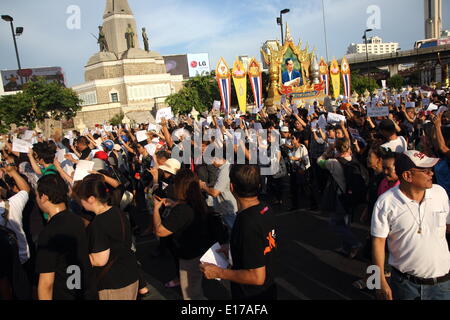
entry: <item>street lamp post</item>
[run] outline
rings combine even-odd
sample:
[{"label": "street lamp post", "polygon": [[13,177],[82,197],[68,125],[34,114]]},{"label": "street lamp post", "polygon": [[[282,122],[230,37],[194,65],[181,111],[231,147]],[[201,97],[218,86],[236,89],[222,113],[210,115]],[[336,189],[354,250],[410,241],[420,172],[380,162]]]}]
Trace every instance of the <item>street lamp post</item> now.
[{"label": "street lamp post", "polygon": [[15,30],[17,30],[17,35],[15,31],[14,32],[14,28],[13,21],[14,21],[13,17],[12,17],[8,15],[2,15],[1,17],[4,21],[9,22],[10,22],[13,39],[15,48],[16,56],[18,65],[19,73],[18,71],[21,80],[21,84],[23,85],[23,81],[21,73],[21,66],[16,39],[16,36],[21,35],[23,31],[23,27],[19,27]]},{"label": "street lamp post", "polygon": [[280,17],[277,18],[277,24],[281,26],[281,41],[282,45],[284,45],[284,41],[283,36],[284,38],[283,28],[283,24],[282,15],[287,13],[290,12],[290,9],[285,9],[281,11],[280,12]]},{"label": "street lamp post", "polygon": [[367,69],[368,69],[367,76],[367,77],[370,82],[370,69],[369,62],[368,51],[367,36],[367,32],[371,32],[373,30],[371,29],[367,29],[364,31],[364,35],[363,38],[365,41],[366,53]]}]

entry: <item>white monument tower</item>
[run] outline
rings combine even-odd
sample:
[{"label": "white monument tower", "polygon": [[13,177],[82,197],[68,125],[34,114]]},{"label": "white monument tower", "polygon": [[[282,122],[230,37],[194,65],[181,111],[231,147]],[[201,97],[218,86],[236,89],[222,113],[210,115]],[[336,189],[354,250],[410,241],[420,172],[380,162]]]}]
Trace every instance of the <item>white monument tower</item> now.
[{"label": "white monument tower", "polygon": [[77,127],[81,122],[90,127],[97,123],[108,121],[115,115],[121,112],[125,113],[128,118],[138,123],[145,123],[152,119],[152,114],[157,109],[165,106],[165,99],[172,93],[177,92],[183,87],[183,77],[171,75],[167,73],[163,57],[155,51],[146,51],[140,48],[139,40],[142,35],[141,29],[137,27],[136,22],[127,0],[106,0],[106,7],[103,17],[102,37],[99,35],[100,50],[89,59],[85,67],[85,83],[73,87],[82,101],[82,110],[74,120]]},{"label": "white monument tower", "polygon": [[134,31],[134,40],[135,48],[140,48],[138,36],[141,32],[137,28],[136,22],[127,0],[107,0],[106,8],[103,17],[103,28],[110,52],[112,52],[119,56],[128,49],[125,34],[129,24]]}]

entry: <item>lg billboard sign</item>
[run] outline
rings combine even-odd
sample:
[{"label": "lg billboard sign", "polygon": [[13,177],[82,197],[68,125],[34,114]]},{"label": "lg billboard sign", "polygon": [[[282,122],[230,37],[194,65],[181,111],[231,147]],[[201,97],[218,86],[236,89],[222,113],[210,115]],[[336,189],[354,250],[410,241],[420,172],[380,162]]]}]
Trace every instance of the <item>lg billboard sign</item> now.
[{"label": "lg billboard sign", "polygon": [[188,61],[189,73],[189,77],[194,77],[200,75],[205,75],[206,73],[210,73],[210,69],[209,56],[206,52],[202,54],[189,54],[187,55]]}]

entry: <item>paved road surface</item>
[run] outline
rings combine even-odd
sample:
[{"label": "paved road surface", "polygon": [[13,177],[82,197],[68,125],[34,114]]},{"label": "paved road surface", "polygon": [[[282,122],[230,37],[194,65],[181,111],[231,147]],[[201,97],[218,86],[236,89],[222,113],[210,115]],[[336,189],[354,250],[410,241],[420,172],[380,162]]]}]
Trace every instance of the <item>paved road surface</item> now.
[{"label": "paved road surface", "polygon": [[[368,300],[373,299],[373,294],[366,289],[362,291],[353,287],[352,282],[363,277],[367,264],[362,256],[351,260],[334,251],[341,245],[339,239],[330,230],[326,215],[320,213],[301,210],[293,212],[277,213],[278,233],[277,239],[280,262],[279,276],[276,280],[279,287],[278,300]],[[182,300],[180,288],[166,289],[163,285],[176,276],[175,264],[169,254],[157,257],[151,255],[157,246],[158,241],[149,239],[138,239],[137,246],[137,255],[142,264],[150,286],[151,295],[148,300]],[[204,289],[207,299],[220,300],[230,299],[230,295],[223,283],[215,280],[204,280]],[[368,227],[355,224],[354,231],[363,243],[368,231]]]}]

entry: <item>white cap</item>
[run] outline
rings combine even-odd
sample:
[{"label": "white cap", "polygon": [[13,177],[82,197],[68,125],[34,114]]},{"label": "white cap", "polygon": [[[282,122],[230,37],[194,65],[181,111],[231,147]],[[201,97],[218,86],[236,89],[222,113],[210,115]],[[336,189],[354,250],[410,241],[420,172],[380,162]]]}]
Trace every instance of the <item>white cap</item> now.
[{"label": "white cap", "polygon": [[163,165],[162,164],[159,168],[164,171],[168,172],[174,175],[178,172],[177,171],[181,168],[181,163],[177,160],[173,158],[170,158],[172,159],[168,159]]},{"label": "white cap", "polygon": [[438,163],[440,159],[436,158],[431,158],[427,156],[419,151],[413,150],[408,150],[396,158],[395,165],[397,174],[407,171],[414,168],[432,168]]}]

